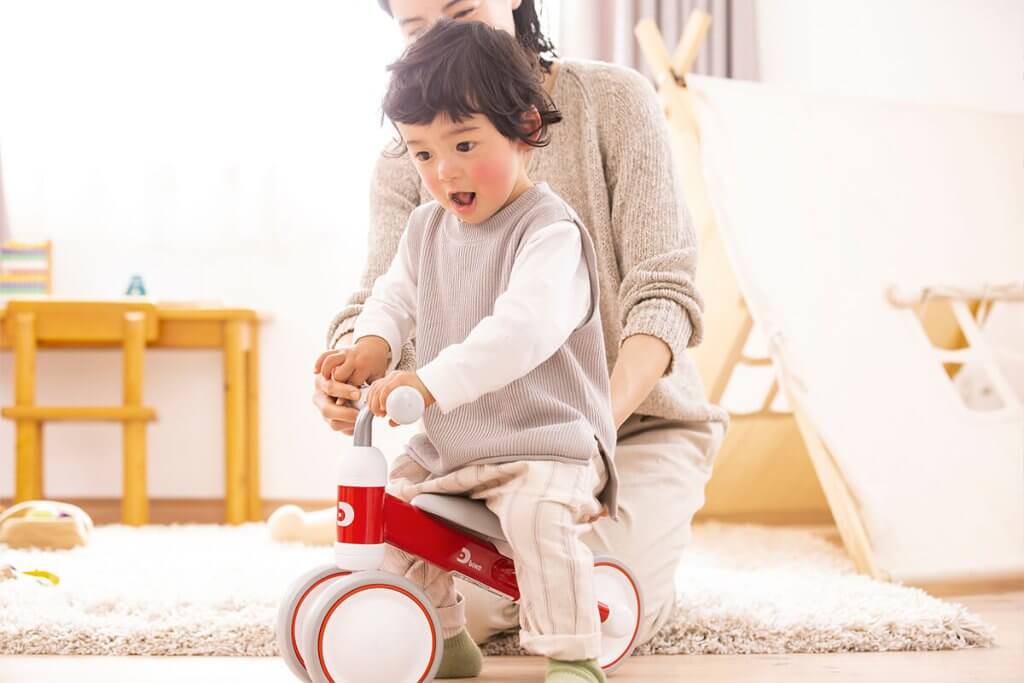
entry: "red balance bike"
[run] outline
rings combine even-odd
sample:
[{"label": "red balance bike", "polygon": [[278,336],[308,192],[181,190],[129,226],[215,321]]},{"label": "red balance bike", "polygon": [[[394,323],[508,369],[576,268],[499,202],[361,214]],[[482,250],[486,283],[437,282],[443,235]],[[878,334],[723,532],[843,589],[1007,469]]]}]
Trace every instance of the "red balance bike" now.
[{"label": "red balance bike", "polygon": [[[501,596],[518,601],[519,596],[512,554],[496,516],[482,503],[462,496],[421,494],[409,504],[385,492],[388,465],[382,453],[371,445],[373,414],[363,405],[357,418],[353,445],[340,457],[337,493],[337,528],[335,563],[309,570],[290,586],[279,608],[276,639],[286,663],[299,679],[321,683],[419,683],[433,680],[442,658],[443,642],[438,614],[421,589],[399,575],[379,571],[386,544],[408,552]],[[602,635],[600,664],[607,674],[622,664],[633,649],[642,613],[640,587],[629,568],[611,557],[594,557],[594,577]],[[388,416],[397,423],[408,424],[420,419],[424,408],[421,395],[409,386],[394,390],[387,401]]]}]

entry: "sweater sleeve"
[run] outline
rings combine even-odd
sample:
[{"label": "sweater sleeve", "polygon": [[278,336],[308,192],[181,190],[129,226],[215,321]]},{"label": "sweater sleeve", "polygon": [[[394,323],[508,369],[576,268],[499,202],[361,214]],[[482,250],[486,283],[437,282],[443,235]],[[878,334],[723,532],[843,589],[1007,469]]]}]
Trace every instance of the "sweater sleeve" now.
[{"label": "sweater sleeve", "polygon": [[[327,333],[327,348],[335,348],[341,337],[354,329],[356,319],[371,292],[374,282],[389,268],[397,251],[399,242],[411,213],[420,203],[420,180],[417,172],[406,156],[396,158],[380,155],[374,169],[371,182],[367,261],[358,288],[349,297],[346,304],[330,323]],[[412,367],[413,342],[407,340],[402,349],[402,361],[399,366],[405,368]]]},{"label": "sweater sleeve", "polygon": [[671,349],[672,357],[665,374],[670,374],[688,346],[694,346],[701,341],[703,302],[695,286],[697,247],[693,224],[685,203],[680,179],[673,162],[670,132],[655,91],[647,79],[635,71],[613,67],[606,76],[616,82],[608,84],[609,102],[600,121],[600,139],[611,203],[611,221],[616,255],[623,279],[618,296],[623,331],[620,343],[633,334],[646,334],[661,339]]}]

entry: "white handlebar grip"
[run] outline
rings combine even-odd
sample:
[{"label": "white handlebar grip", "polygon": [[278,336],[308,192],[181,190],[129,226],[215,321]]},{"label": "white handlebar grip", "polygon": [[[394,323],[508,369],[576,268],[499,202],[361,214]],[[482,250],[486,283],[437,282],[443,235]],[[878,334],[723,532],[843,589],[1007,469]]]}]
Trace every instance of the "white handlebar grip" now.
[{"label": "white handlebar grip", "polygon": [[425,409],[423,397],[418,390],[409,386],[403,386],[395,389],[388,397],[386,404],[388,416],[398,424],[410,424],[419,420]]}]

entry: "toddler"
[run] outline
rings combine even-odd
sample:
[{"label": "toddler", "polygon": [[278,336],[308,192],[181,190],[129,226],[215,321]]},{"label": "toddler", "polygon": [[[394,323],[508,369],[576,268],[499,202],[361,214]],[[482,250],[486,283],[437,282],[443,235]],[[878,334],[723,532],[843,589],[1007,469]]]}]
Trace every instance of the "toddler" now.
[{"label": "toddler", "polygon": [[[586,524],[606,512],[615,517],[614,427],[598,301],[597,265],[592,241],[574,211],[543,183],[533,184],[527,174],[532,148],[548,144],[549,128],[562,119],[544,92],[536,64],[511,35],[481,23],[441,21],[416,40],[390,69],[391,81],[382,107],[434,200],[413,210],[390,268],[377,281],[355,324],[353,347],[324,361],[340,382],[355,375],[377,377],[366,397],[371,411],[381,416],[389,393],[402,384],[416,388],[425,399],[424,431],[414,436],[390,469],[389,492],[408,501],[420,493],[463,494],[482,501],[498,516],[513,552],[520,591],[520,641],[524,648],[549,658],[546,682],[604,681],[598,662],[601,638],[592,571],[593,555],[579,537]],[[477,676],[481,667],[480,651],[465,630],[464,604],[450,573],[389,546],[382,569],[403,575],[422,587],[439,611],[445,645],[438,678]],[[396,370],[404,341],[416,337],[416,372]]]}]

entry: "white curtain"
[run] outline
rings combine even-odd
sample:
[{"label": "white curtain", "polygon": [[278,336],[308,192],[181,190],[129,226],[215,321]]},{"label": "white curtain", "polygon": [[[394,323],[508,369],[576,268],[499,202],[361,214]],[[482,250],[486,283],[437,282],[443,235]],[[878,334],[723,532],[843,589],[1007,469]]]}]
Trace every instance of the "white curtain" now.
[{"label": "white curtain", "polygon": [[401,36],[376,3],[329,0],[32,0],[0,0],[0,175],[7,237],[54,240],[57,294],[73,296],[119,294],[131,272],[139,271],[163,297],[223,298],[253,263],[303,255],[300,245],[348,241],[361,253],[365,244],[368,179],[374,157],[388,132],[379,126],[379,104],[385,81],[384,65],[401,51]]},{"label": "white curtain", "polygon": [[658,25],[670,52],[674,50],[681,36],[686,20],[695,8],[705,9],[712,17],[712,23],[693,68],[696,73],[753,80],[757,79],[753,0],[558,0],[559,27],[556,44],[563,56],[571,58],[604,60],[630,66],[650,75],[632,30],[641,18],[653,18]]}]

